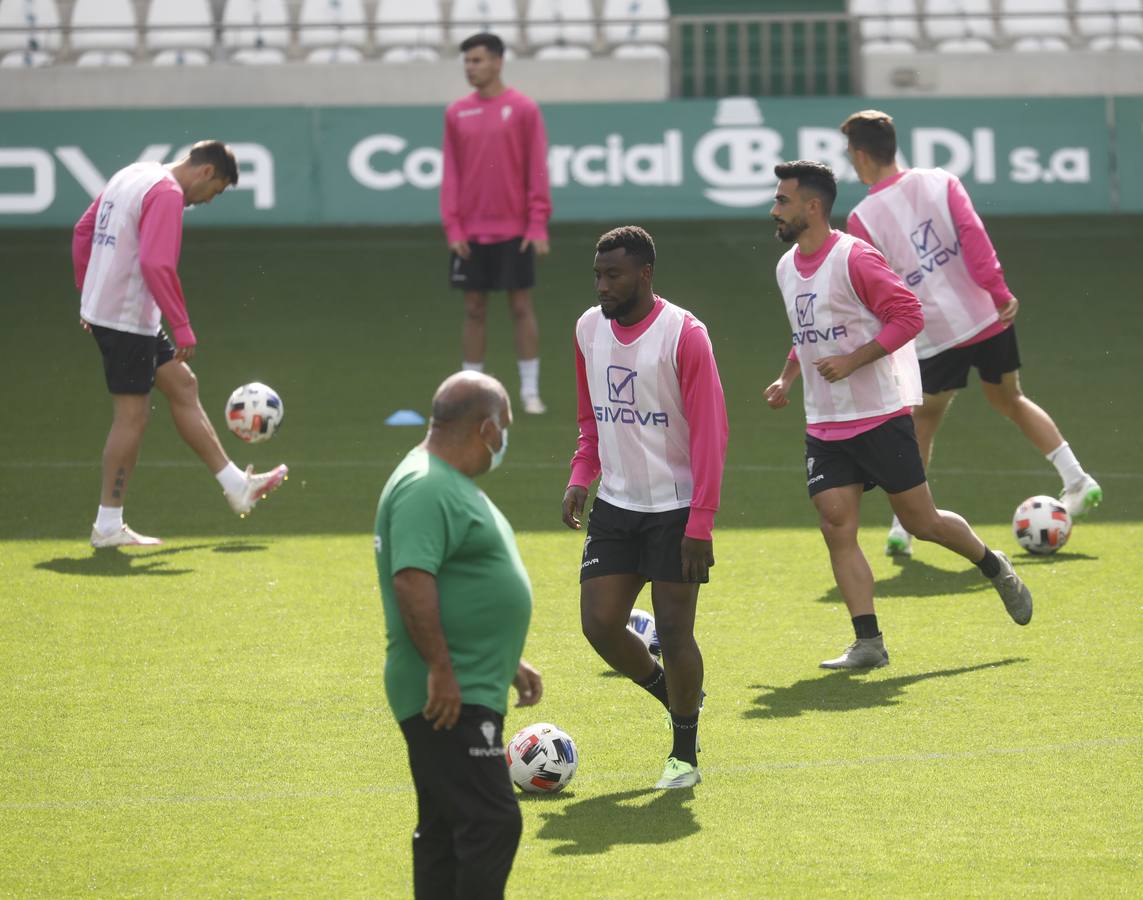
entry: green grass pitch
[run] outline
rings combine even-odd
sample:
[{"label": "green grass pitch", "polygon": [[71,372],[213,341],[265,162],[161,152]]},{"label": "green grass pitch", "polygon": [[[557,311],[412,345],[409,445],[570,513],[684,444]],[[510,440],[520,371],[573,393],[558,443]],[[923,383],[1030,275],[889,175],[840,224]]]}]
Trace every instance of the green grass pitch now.
[{"label": "green grass pitch", "polygon": [[[867,497],[862,540],[875,572],[891,667],[859,676],[818,670],[852,635],[803,486],[800,410],[768,411],[759,394],[780,367],[789,337],[772,275],[780,248],[764,223],[648,223],[658,243],[657,289],[708,323],[726,389],[732,432],[711,584],[702,593],[697,630],[707,669],[701,786],[693,792],[652,792],[670,739],[654,701],[608,671],[579,634],[576,581],[581,538],[559,525],[559,504],[575,437],[572,323],[591,302],[591,246],[604,224],[555,227],[552,256],[539,265],[545,418],[517,417],[507,461],[481,484],[515,524],[536,593],[527,655],[544,673],[547,693],[539,708],[509,712],[506,729],[550,719],[573,734],[583,758],[575,781],[557,797],[523,800],[524,833],[509,888],[510,897],[994,896],[1138,896],[1143,842],[1143,586],[1139,409],[1137,217],[990,221],[1020,312],[1024,389],[1050,411],[1107,498],[1053,558],[1018,555],[1007,522],[1021,498],[1058,490],[1055,472],[969,385],[940,433],[930,479],[938,504],[963,512],[991,545],[1009,551],[1037,598],[1031,626],[1013,626],[988,584],[948,551],[924,545],[904,564],[880,556],[888,506],[878,493]],[[110,413],[94,344],[79,328],[65,232],[8,232],[0,246],[0,422],[0,896],[407,896],[414,801],[401,739],[382,694],[383,631],[369,536],[377,495],[392,466],[422,432],[382,425],[395,408],[425,409],[434,386],[458,364],[460,307],[445,286],[444,243],[435,229],[188,231],[181,269],[200,346],[195,365],[206,406],[220,426],[224,398],[242,381],[265,380],[283,393],[287,420],[278,438],[254,448],[222,436],[239,464],[289,462],[291,481],[245,521],[235,518],[158,403],[128,500],[128,522],[168,540],[163,547],[94,554],[85,543],[98,498],[98,460]],[[517,390],[507,314],[499,302],[490,311],[490,368]]]}]

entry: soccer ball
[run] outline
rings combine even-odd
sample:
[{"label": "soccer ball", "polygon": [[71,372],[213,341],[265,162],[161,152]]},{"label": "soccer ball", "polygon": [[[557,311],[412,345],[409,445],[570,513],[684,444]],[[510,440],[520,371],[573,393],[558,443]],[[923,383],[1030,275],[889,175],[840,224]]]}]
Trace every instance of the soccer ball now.
[{"label": "soccer ball", "polygon": [[647,648],[651,655],[658,659],[661,655],[661,648],[655,625],[654,617],[646,611],[637,608],[632,610],[629,619],[628,628],[638,636]]},{"label": "soccer ball", "polygon": [[230,396],[226,404],[226,421],[229,428],[240,439],[249,443],[254,443],[267,440],[277,432],[284,416],[284,406],[278,394],[270,387],[262,383],[254,382],[239,387]]},{"label": "soccer ball", "polygon": [[1072,527],[1072,520],[1065,506],[1058,499],[1044,495],[1037,495],[1024,500],[1016,509],[1013,519],[1013,529],[1017,542],[1030,553],[1044,555],[1053,553],[1065,545],[1069,538]]},{"label": "soccer ball", "polygon": [[578,766],[579,756],[572,738],[553,724],[540,722],[526,727],[517,732],[508,742],[505,752],[511,779],[525,793],[555,793],[567,785],[572,779]]}]

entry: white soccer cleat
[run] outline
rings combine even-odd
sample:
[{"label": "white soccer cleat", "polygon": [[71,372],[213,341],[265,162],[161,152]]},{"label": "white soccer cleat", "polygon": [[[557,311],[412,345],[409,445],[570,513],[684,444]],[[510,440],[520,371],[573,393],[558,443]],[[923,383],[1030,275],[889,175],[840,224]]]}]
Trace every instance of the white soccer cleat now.
[{"label": "white soccer cleat", "polygon": [[1064,489],[1060,495],[1060,499],[1073,520],[1082,518],[1102,501],[1103,493],[1099,484],[1089,475],[1085,474],[1082,480],[1071,486]]},{"label": "white soccer cleat", "polygon": [[288,477],[288,468],[284,463],[265,473],[254,473],[252,465],[248,466],[245,473],[245,485],[241,493],[236,495],[224,492],[227,499],[233,511],[241,517],[247,516],[258,502],[280,486]]},{"label": "white soccer cleat", "polygon": [[912,537],[898,521],[895,517],[887,536],[885,552],[887,556],[901,556],[912,557]]},{"label": "white soccer cleat", "polygon": [[150,546],[163,544],[160,538],[140,535],[124,523],[119,529],[102,535],[93,525],[90,543],[93,548],[100,549],[124,546]]},{"label": "white soccer cleat", "polygon": [[826,669],[864,669],[885,667],[889,664],[889,656],[881,634],[874,638],[856,639],[839,657],[821,662],[819,666]]},{"label": "white soccer cleat", "polygon": [[538,394],[530,394],[528,395],[521,395],[521,402],[523,411],[527,414],[534,415],[543,415],[548,409]]},{"label": "white soccer cleat", "polygon": [[667,762],[661,778],[655,785],[656,789],[672,789],[691,788],[701,782],[701,776],[697,767],[671,756]]}]

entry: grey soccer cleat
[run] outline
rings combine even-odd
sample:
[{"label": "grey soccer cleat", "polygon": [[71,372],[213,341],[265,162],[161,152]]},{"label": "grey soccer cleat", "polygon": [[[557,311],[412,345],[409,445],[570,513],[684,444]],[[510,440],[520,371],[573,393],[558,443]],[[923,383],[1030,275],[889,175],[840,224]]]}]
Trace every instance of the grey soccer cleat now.
[{"label": "grey soccer cleat", "polygon": [[1015,572],[1013,565],[1002,551],[994,551],[1001,565],[1000,573],[991,580],[1013,621],[1020,625],[1027,625],[1032,618],[1033,603],[1030,591],[1022,580]]},{"label": "grey soccer cleat", "polygon": [[879,635],[874,638],[857,639],[837,658],[821,662],[819,667],[829,669],[848,669],[879,668],[889,664],[889,656],[884,644],[883,636]]}]

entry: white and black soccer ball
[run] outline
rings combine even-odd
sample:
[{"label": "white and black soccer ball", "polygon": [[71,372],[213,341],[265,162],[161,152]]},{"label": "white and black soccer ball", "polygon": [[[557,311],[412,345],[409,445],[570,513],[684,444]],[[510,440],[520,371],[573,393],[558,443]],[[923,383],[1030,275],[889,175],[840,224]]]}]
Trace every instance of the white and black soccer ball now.
[{"label": "white and black soccer ball", "polygon": [[636,608],[631,611],[629,619],[628,628],[636,634],[655,658],[661,658],[661,648],[655,624],[655,619],[651,614],[641,609]]},{"label": "white and black soccer ball", "polygon": [[555,793],[565,787],[572,779],[578,766],[579,754],[571,737],[559,728],[549,723],[539,722],[521,729],[508,741],[505,751],[511,779],[522,790],[529,793]]},{"label": "white and black soccer ball", "polygon": [[1013,531],[1019,545],[1030,553],[1044,555],[1054,553],[1067,543],[1072,529],[1072,520],[1065,506],[1058,499],[1045,495],[1037,495],[1027,499],[1018,506],[1013,517]]},{"label": "white and black soccer ball", "polygon": [[265,384],[255,382],[240,386],[231,394],[226,404],[226,421],[230,431],[245,442],[254,443],[267,440],[275,434],[281,425],[284,415],[284,406],[280,397],[274,390]]}]

